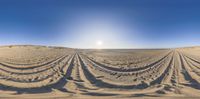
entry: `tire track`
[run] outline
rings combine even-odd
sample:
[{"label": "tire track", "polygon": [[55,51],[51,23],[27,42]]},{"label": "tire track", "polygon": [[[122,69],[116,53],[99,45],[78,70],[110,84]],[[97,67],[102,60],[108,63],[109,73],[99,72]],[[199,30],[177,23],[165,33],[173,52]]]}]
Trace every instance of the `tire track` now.
[{"label": "tire track", "polygon": [[187,64],[185,59],[183,57],[181,53],[180,52],[178,53],[181,61],[182,67],[184,71],[183,73],[185,80],[187,80],[189,83],[184,84],[184,85],[199,89],[200,89],[199,85],[200,87],[200,85],[197,79],[196,81],[194,77],[193,77],[188,69],[188,64]]},{"label": "tire track", "polygon": [[162,58],[157,61],[152,63],[149,65],[145,66],[141,66],[141,68],[137,68],[131,69],[132,68],[124,70],[122,69],[116,68],[112,68],[115,66],[106,66],[100,63],[96,62],[95,61],[91,59],[86,56],[86,58],[94,64],[102,67],[103,68],[107,69],[108,70],[116,71],[117,72],[130,72],[143,70],[151,67],[155,65],[156,64],[157,64],[167,57],[171,54],[171,52],[169,53]]}]

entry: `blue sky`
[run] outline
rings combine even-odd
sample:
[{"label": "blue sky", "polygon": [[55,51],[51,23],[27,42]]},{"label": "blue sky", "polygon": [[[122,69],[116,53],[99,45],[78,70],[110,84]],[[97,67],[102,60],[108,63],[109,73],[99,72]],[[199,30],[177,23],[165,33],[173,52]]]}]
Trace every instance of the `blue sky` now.
[{"label": "blue sky", "polygon": [[[193,46],[200,45],[200,12],[200,0],[0,0],[0,45],[21,44],[46,45],[64,46],[68,47],[83,48],[148,48],[171,47]],[[96,44],[101,41],[101,45]]]}]

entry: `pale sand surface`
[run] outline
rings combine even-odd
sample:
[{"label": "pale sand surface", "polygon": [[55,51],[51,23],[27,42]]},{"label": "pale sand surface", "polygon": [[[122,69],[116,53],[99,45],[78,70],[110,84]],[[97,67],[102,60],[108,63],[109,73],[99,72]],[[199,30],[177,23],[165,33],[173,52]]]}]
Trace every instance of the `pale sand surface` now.
[{"label": "pale sand surface", "polygon": [[25,46],[4,46],[0,47],[0,99],[42,99],[107,99],[159,99],[200,99],[200,47],[194,47],[171,49],[123,49],[101,50],[102,49],[92,50],[76,49],[60,47],[32,46],[27,45]]}]

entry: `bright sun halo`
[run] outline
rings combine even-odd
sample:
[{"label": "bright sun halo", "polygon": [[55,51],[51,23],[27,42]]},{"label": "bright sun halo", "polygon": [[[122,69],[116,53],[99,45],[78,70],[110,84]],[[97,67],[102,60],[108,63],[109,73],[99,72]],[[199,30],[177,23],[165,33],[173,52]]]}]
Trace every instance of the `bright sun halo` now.
[{"label": "bright sun halo", "polygon": [[95,43],[99,46],[100,46],[104,43],[100,40]]}]

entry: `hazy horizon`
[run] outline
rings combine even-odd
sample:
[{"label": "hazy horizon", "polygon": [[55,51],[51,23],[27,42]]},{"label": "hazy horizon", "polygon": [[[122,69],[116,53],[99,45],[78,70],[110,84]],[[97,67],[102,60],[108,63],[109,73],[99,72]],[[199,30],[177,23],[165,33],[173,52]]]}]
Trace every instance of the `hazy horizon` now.
[{"label": "hazy horizon", "polygon": [[172,48],[181,47],[200,46],[200,34],[197,32],[200,32],[200,12],[199,14],[200,6],[200,1],[196,0],[176,0],[170,1],[150,0],[152,1],[144,0],[126,0],[122,1],[118,0],[83,0],[85,1],[77,0],[45,0],[41,1],[37,0],[20,0],[16,1],[8,0],[0,0],[0,14],[1,12],[0,21],[0,46],[9,45],[35,45],[60,46],[74,48],[83,48],[118,49],[163,48]]}]

